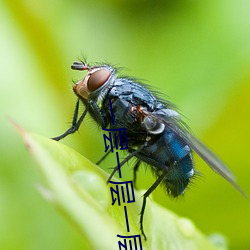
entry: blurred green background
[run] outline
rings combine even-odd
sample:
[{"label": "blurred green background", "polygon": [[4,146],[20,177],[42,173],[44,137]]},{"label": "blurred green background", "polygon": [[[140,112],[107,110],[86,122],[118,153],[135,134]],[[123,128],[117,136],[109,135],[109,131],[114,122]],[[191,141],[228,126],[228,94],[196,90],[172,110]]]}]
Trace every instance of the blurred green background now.
[{"label": "blurred green background", "polygon": [[[0,145],[0,249],[80,249],[82,244],[81,235],[49,204],[36,191],[35,186],[39,181],[39,175],[18,134],[8,120],[8,116],[26,129],[50,137],[59,135],[69,127],[76,99],[72,91],[72,80],[80,79],[83,75],[70,69],[71,63],[82,55],[86,56],[89,62],[107,61],[118,66],[125,66],[124,74],[144,79],[167,96],[177,105],[194,133],[225,161],[236,175],[240,185],[250,197],[249,173],[250,125],[250,1],[244,0],[176,1],[116,0],[80,1],[39,0],[35,1],[25,1],[0,1],[0,8]],[[206,234],[217,232],[224,234],[230,242],[230,249],[250,249],[250,202],[245,199],[229,184],[209,169],[201,160],[196,157],[196,166],[203,176],[195,181],[184,197],[174,201],[167,197],[160,187],[152,197],[161,204],[181,215],[190,218]],[[62,141],[95,162],[103,155],[104,148],[101,133],[90,119],[86,119],[79,132]],[[147,189],[154,179],[149,172],[141,168],[139,176],[139,187]],[[105,168],[112,167],[116,161],[111,157],[101,165]],[[128,178],[131,176],[132,163],[123,170]]]}]

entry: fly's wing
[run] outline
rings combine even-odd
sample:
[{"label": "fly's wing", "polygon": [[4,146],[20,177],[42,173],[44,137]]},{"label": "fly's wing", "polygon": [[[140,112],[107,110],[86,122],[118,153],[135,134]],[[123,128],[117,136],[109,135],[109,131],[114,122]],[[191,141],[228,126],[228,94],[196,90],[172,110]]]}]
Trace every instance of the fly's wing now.
[{"label": "fly's wing", "polygon": [[213,170],[224,178],[236,188],[241,194],[247,198],[248,198],[241,188],[237,185],[235,176],[233,174],[225,164],[209,149],[201,142],[196,138],[190,134],[187,134],[184,138],[182,137],[193,150],[210,166]]},{"label": "fly's wing", "polygon": [[183,128],[180,126],[171,127],[171,129],[179,135],[196,153],[210,166],[213,170],[224,178],[236,188],[241,194],[247,198],[248,198],[241,188],[237,185],[235,176],[233,174],[225,164],[209,149],[201,142],[187,131]]},{"label": "fly's wing", "polygon": [[183,124],[178,116],[174,115],[169,115],[169,111],[167,111],[167,115],[158,114],[156,113],[152,115],[158,120],[158,121],[162,123],[167,127],[168,127],[172,130],[183,140],[211,167],[214,171],[220,175],[235,187],[241,194],[247,198],[248,198],[241,188],[237,185],[235,176],[233,174],[223,162],[209,149],[201,142],[190,133],[187,128]]}]

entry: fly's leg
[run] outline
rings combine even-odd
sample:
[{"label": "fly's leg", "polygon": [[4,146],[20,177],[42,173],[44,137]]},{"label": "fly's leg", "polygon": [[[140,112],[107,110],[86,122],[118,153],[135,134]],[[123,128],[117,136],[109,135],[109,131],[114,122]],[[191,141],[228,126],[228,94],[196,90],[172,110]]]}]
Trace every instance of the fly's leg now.
[{"label": "fly's leg", "polygon": [[135,165],[133,169],[133,182],[135,189],[136,187],[136,182],[137,176],[137,172],[141,163],[141,162],[142,161],[138,160]]},{"label": "fly's leg", "polygon": [[96,161],[96,165],[99,165],[111,152],[111,150],[109,150],[97,163]]},{"label": "fly's leg", "polygon": [[144,238],[144,240],[147,240],[144,230],[143,225],[143,219],[146,206],[146,200],[149,195],[153,192],[162,181],[165,176],[167,172],[163,172],[163,174],[158,177],[158,178],[148,190],[144,193],[143,198],[142,206],[140,214],[140,229],[142,234]]},{"label": "fly's leg", "polygon": [[91,100],[88,103],[89,108],[91,108],[91,112],[92,111],[95,118],[98,124],[103,128],[107,126],[107,120],[105,114],[102,113],[96,102],[95,102]]},{"label": "fly's leg", "polygon": [[58,141],[62,139],[70,134],[71,134],[77,131],[79,128],[82,122],[88,111],[88,105],[85,110],[80,117],[78,121],[77,118],[78,120],[79,104],[79,98],[76,103],[71,127],[64,133],[62,135],[52,138],[54,140]]},{"label": "fly's leg", "polygon": [[[133,157],[145,147],[147,146],[147,142],[146,142],[142,145],[136,150],[131,153],[120,163],[120,167],[121,167],[128,161]],[[109,177],[107,181],[107,185],[109,182],[117,171],[118,171],[119,167],[118,166],[118,164],[113,170]]]},{"label": "fly's leg", "polygon": [[86,108],[80,117],[78,121],[77,118],[78,120],[79,105],[80,101],[78,98],[75,108],[72,123],[71,127],[64,133],[61,135],[57,137],[51,138],[54,140],[58,141],[67,136],[70,134],[75,133],[79,128],[89,109],[91,109],[96,116],[97,120],[98,118],[98,123],[103,127],[107,126],[106,125],[105,120],[106,122],[105,117],[101,112],[97,104],[93,101],[89,101],[87,105],[86,104]]}]

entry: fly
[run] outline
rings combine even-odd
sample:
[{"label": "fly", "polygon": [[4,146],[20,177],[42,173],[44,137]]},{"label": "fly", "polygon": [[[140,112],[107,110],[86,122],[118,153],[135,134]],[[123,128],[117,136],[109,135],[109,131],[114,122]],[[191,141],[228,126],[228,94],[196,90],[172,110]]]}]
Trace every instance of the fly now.
[{"label": "fly", "polygon": [[[159,184],[163,185],[170,196],[175,197],[183,194],[195,173],[194,164],[192,157],[192,151],[194,151],[216,172],[229,182],[240,192],[246,197],[244,193],[236,183],[236,179],[232,173],[220,159],[202,143],[198,140],[190,133],[181,119],[180,114],[175,110],[175,106],[168,101],[161,99],[145,85],[127,77],[119,77],[115,68],[107,64],[91,66],[84,62],[74,62],[71,67],[74,70],[80,70],[87,71],[86,76],[74,85],[73,90],[78,98],[76,104],[71,127],[63,134],[52,139],[58,141],[78,130],[87,113],[89,113],[96,123],[103,128],[110,128],[112,129],[125,128],[128,142],[128,155],[120,164],[120,168],[133,157],[137,159],[134,169],[134,181],[136,178],[136,172],[141,164],[145,163],[150,166],[157,178],[150,188],[144,193],[140,217],[140,229],[145,239],[146,237],[143,227],[143,218],[146,206],[146,199],[155,189]],[[85,107],[84,111],[78,118],[80,101]],[[109,182],[118,169],[117,165],[113,170],[108,180]],[[109,100],[112,100],[112,118],[109,106]],[[115,123],[111,122],[114,117]]]}]

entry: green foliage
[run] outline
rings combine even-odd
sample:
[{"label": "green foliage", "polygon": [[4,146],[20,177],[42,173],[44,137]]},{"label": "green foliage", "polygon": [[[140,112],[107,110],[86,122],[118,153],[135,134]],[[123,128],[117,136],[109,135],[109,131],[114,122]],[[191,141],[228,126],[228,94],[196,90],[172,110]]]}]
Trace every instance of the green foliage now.
[{"label": "green foliage", "polygon": [[[83,54],[91,62],[107,61],[115,65],[125,67],[120,73],[143,79],[166,96],[180,109],[185,121],[196,135],[226,162],[237,178],[240,186],[249,197],[249,160],[248,153],[250,137],[249,126],[250,94],[250,53],[249,44],[250,38],[249,1],[244,0],[178,1],[148,1],[144,0],[128,1],[102,0],[97,1],[39,0],[37,1],[0,1],[0,69],[0,204],[0,249],[10,250],[79,249],[86,243],[82,236],[47,203],[40,197],[34,188],[34,183],[40,179],[21,140],[6,117],[10,117],[27,130],[42,134],[48,138],[62,133],[67,129],[71,120],[75,101],[71,81],[83,78],[83,73],[70,70],[70,64]],[[180,215],[191,219],[204,234],[220,232],[228,238],[230,249],[250,249],[249,237],[250,225],[250,204],[242,197],[225,181],[215,174],[201,161],[195,157],[197,171],[202,173],[202,178],[196,178],[184,198],[173,202],[160,187],[153,194],[154,201]],[[79,131],[62,142],[75,149],[94,163],[102,156],[103,148],[102,136],[88,116]],[[149,171],[145,171],[142,167],[138,176],[138,189],[147,189],[154,180]],[[104,170],[114,166],[115,160],[110,157],[101,166]],[[131,177],[131,166],[127,165],[123,170],[123,176]],[[93,197],[104,202],[104,197],[98,197],[93,189]],[[147,210],[149,214],[151,202]]]},{"label": "green foliage", "polygon": [[[82,156],[74,150],[62,144],[43,137],[25,132],[19,129],[21,133],[27,148],[37,163],[39,169],[43,175],[46,186],[38,185],[39,189],[45,198],[55,206],[80,232],[84,239],[83,249],[101,249],[105,250],[118,249],[118,241],[117,234],[125,235],[138,234],[138,216],[140,209],[142,192],[135,192],[136,201],[135,205],[127,205],[130,230],[130,234],[125,232],[126,225],[123,210],[118,206],[112,206],[108,187],[104,181],[109,177],[105,172]],[[178,249],[226,249],[225,246],[215,246],[202,234],[199,231],[190,220],[180,217],[161,207],[152,201],[149,201],[146,209],[146,213],[144,224],[148,239],[146,242],[142,240],[144,250],[149,249],[169,249],[173,250]]]}]

